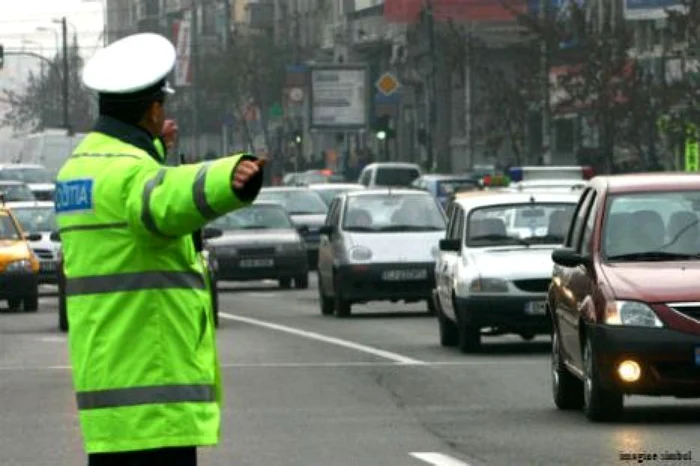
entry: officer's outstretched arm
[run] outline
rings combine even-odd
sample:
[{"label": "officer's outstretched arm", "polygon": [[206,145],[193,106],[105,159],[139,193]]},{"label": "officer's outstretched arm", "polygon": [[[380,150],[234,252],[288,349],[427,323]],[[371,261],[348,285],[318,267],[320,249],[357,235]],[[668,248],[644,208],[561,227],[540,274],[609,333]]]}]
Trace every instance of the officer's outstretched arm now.
[{"label": "officer's outstretched arm", "polygon": [[245,159],[256,160],[250,155],[237,155],[205,163],[173,167],[161,166],[155,163],[136,164],[125,188],[127,213],[130,226],[136,232],[163,238],[172,238],[187,235],[199,229],[216,218],[239,208],[249,205],[256,197],[262,185],[262,170],[240,190],[234,190],[232,181],[235,169],[239,162]]}]

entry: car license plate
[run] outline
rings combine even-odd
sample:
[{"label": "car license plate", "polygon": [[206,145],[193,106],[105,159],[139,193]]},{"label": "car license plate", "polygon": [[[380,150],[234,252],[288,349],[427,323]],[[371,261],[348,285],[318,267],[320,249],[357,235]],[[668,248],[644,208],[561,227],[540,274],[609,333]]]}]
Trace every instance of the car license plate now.
[{"label": "car license plate", "polygon": [[56,271],[56,266],[55,262],[51,261],[44,261],[40,262],[40,269],[46,271]]},{"label": "car license plate", "polygon": [[535,315],[540,316],[546,314],[546,301],[535,301],[526,303],[525,308],[525,313],[529,315]]},{"label": "car license plate", "polygon": [[407,269],[403,270],[390,270],[383,272],[382,277],[383,281],[412,281],[423,280],[427,279],[428,272],[424,269]]},{"label": "car license plate", "polygon": [[700,347],[696,347],[695,350],[695,362],[696,366],[700,366]]},{"label": "car license plate", "polygon": [[240,267],[245,268],[261,268],[270,267],[274,266],[274,259],[244,259],[240,261]]}]

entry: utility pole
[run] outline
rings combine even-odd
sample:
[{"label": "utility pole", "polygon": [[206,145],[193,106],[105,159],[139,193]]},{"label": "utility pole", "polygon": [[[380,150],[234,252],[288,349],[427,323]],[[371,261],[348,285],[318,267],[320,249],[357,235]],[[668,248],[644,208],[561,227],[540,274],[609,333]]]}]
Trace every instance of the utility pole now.
[{"label": "utility pole", "polygon": [[550,91],[549,65],[550,57],[550,40],[549,36],[550,26],[550,15],[549,13],[551,0],[539,0],[539,16],[542,33],[540,55],[541,80],[542,92],[541,112],[542,120],[542,153],[540,154],[544,165],[548,165],[552,163],[551,156],[552,152],[551,143],[551,124]]},{"label": "utility pole", "polygon": [[435,152],[434,148],[437,114],[436,108],[437,106],[437,63],[436,44],[435,29],[434,8],[432,0],[425,0],[425,12],[424,16],[426,23],[426,30],[428,38],[428,42],[430,62],[430,80],[429,78],[430,87],[428,99],[428,128],[426,141],[427,159],[427,170],[432,171],[435,165]]},{"label": "utility pole", "polygon": [[69,97],[69,83],[70,79],[69,70],[68,45],[67,22],[67,18],[63,16],[61,20],[62,34],[63,74],[62,86],[63,86],[62,94],[63,102],[63,117],[64,127],[69,135],[73,135],[73,131],[70,122]]},{"label": "utility pole", "polygon": [[198,0],[191,0],[191,18],[190,37],[191,55],[190,59],[191,73],[191,83],[190,81],[192,103],[191,101],[192,133],[193,157],[199,158],[201,153],[200,146],[199,111],[198,73],[199,69],[199,48],[198,39],[199,35],[198,12]]}]

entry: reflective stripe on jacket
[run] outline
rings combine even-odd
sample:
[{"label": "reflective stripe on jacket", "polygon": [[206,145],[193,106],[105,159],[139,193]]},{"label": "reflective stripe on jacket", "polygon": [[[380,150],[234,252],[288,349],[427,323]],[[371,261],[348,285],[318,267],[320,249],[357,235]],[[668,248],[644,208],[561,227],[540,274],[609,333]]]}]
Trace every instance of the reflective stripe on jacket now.
[{"label": "reflective stripe on jacket", "polygon": [[256,194],[237,197],[231,187],[231,176],[242,156],[227,157],[207,164],[163,167],[146,150],[97,130],[87,135],[57,175],[56,210],[62,241],[68,316],[70,321],[69,344],[80,421],[87,453],[127,451],[173,446],[212,445],[219,443],[221,390],[210,297],[201,256],[195,252],[190,234],[215,218],[248,204]]}]

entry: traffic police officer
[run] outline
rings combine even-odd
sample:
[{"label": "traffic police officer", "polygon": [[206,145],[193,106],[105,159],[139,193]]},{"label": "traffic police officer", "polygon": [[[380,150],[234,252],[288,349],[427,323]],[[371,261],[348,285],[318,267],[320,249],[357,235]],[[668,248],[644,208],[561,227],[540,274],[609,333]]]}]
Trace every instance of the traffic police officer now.
[{"label": "traffic police officer", "polygon": [[150,465],[187,466],[196,465],[196,447],[219,443],[222,398],[210,296],[203,264],[193,245],[192,233],[214,219],[253,202],[262,184],[262,169],[252,156],[231,156],[205,164],[164,167],[154,141],[163,126],[165,98],[173,92],[164,80],[174,67],[177,53],[167,38],[149,33],[129,36],[97,52],[83,70],[83,84],[99,93],[100,116],[93,131],[84,138],[58,174],[55,201],[63,251],[68,316],[70,324],[69,345],[81,428],[90,465]]}]

